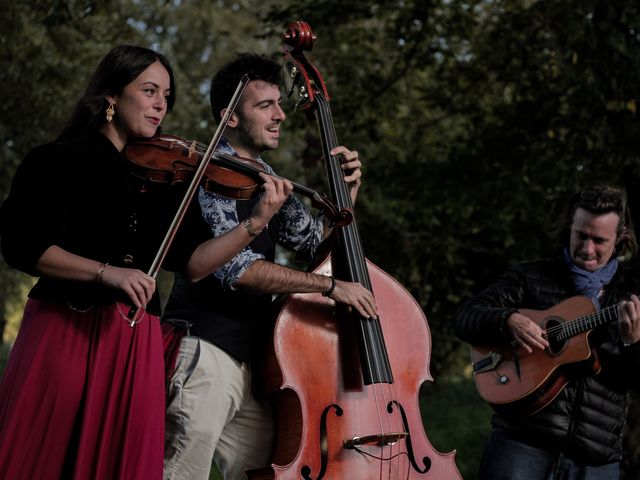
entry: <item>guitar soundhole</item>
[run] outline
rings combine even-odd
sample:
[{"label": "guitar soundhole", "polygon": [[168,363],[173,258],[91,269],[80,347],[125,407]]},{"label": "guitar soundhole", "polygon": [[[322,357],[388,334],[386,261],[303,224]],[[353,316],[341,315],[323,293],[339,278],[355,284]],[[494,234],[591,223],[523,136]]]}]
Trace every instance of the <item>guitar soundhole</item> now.
[{"label": "guitar soundhole", "polygon": [[566,343],[566,339],[561,338],[560,334],[562,330],[560,326],[561,322],[557,320],[552,319],[547,321],[546,326],[547,337],[549,342],[549,354],[556,355],[560,353],[564,347]]}]

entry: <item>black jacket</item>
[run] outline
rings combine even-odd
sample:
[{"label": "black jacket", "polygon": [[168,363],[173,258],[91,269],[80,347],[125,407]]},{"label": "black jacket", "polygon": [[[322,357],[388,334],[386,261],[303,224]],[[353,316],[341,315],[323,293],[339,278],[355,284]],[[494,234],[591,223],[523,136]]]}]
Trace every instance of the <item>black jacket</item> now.
[{"label": "black jacket", "polygon": [[[497,413],[492,417],[492,426],[506,429],[513,438],[549,451],[560,452],[584,464],[597,465],[620,461],[622,452],[622,435],[628,407],[627,389],[640,387],[640,342],[628,347],[623,346],[616,323],[612,322],[591,333],[590,340],[595,345],[602,368],[599,374],[574,378],[562,391],[555,400],[536,414],[523,418],[508,418]],[[511,268],[493,285],[465,303],[456,314],[456,333],[462,340],[475,345],[492,345],[509,342],[511,338],[505,327],[506,318],[519,308],[542,310],[552,307],[561,301],[577,294],[574,289],[562,257],[520,264]],[[624,276],[622,266],[605,290],[601,303],[604,308],[628,297],[630,293],[638,293],[637,284]]]},{"label": "black jacket", "polygon": [[[43,253],[53,244],[74,254],[120,267],[128,267],[148,271],[169,227],[181,199],[179,190],[164,186],[142,190],[134,182],[128,166],[120,153],[104,135],[96,132],[83,140],[48,144],[34,148],[24,159],[13,178],[10,194],[0,208],[0,229],[2,253],[8,265],[37,277],[36,265]],[[81,308],[96,304],[106,304],[118,300],[128,304],[128,296],[122,291],[110,288],[98,282],[83,282],[42,276],[28,295],[42,301],[69,303]],[[202,217],[197,202],[192,202],[163,264],[168,270],[181,271],[198,245],[212,236]],[[160,312],[160,301],[157,291],[147,309],[157,316]],[[129,256],[133,259],[129,265],[124,259]]]}]

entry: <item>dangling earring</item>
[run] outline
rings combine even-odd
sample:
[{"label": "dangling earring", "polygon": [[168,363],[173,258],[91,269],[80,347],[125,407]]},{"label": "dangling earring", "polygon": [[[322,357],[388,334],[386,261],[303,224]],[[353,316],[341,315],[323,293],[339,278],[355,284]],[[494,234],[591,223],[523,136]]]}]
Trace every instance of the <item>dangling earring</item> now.
[{"label": "dangling earring", "polygon": [[113,116],[115,112],[114,104],[111,104],[111,102],[106,110],[106,118],[107,122],[111,122],[113,118]]}]

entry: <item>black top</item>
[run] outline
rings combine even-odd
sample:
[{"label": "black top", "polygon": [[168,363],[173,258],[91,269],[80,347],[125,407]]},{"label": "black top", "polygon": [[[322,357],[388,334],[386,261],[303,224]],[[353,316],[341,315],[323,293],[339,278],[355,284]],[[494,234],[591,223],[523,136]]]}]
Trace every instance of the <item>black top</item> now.
[{"label": "black top", "polygon": [[[51,246],[56,245],[74,254],[116,266],[135,268],[148,272],[177,209],[181,193],[176,189],[164,185],[141,191],[140,183],[130,175],[126,162],[110,140],[101,134],[97,133],[83,140],[63,143],[51,143],[35,148],[27,155],[15,174],[9,196],[0,209],[0,230],[2,251],[8,265],[37,277],[35,266],[43,253]],[[57,302],[67,302],[79,307],[109,303],[117,299],[129,304],[128,297],[122,291],[109,288],[97,282],[80,282],[41,277],[28,295],[35,299]],[[199,212],[196,199],[192,204],[165,260],[163,267],[175,271],[183,268],[196,246],[211,235]],[[148,308],[149,312],[157,315],[161,312],[157,291]],[[126,263],[125,258],[133,259],[131,263]]]}]

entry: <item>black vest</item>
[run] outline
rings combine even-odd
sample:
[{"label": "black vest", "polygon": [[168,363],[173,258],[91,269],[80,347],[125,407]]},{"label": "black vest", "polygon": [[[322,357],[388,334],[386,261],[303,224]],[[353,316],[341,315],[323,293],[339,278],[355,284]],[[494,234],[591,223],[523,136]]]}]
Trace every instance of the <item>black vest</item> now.
[{"label": "black vest", "polygon": [[[191,324],[190,333],[218,346],[239,361],[246,362],[250,360],[253,343],[260,325],[265,323],[270,312],[271,295],[243,290],[230,290],[223,288],[221,281],[211,275],[193,284],[180,275],[176,274],[174,284],[162,318],[166,322],[187,321]],[[272,222],[250,245],[252,251],[265,255],[265,260],[273,262],[275,258],[275,243],[270,232],[275,230]],[[236,207],[239,221],[247,219],[258,199],[254,199],[247,201],[236,201]]]}]

